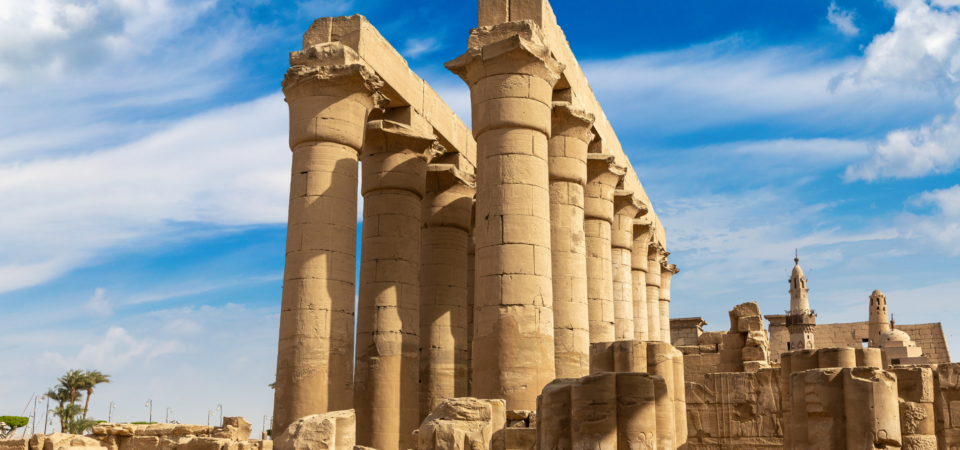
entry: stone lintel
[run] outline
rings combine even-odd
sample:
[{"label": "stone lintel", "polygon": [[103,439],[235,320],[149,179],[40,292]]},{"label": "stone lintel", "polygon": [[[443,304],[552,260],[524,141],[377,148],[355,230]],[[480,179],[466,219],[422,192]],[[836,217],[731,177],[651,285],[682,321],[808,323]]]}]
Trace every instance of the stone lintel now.
[{"label": "stone lintel", "polygon": [[476,143],[467,126],[439,96],[434,89],[411,70],[405,60],[363,15],[353,15],[340,17],[325,17],[315,20],[303,36],[303,50],[291,53],[291,61],[295,58],[310,61],[313,55],[324,53],[315,47],[333,43],[351,48],[360,60],[383,81],[382,92],[389,100],[386,108],[412,107],[433,128],[433,132],[449,153],[463,154],[469,167],[460,167],[473,172],[476,165]]},{"label": "stone lintel", "polygon": [[702,318],[700,317],[694,317],[690,318],[670,318],[671,329],[682,328],[700,328],[702,332],[702,327],[709,324]]}]

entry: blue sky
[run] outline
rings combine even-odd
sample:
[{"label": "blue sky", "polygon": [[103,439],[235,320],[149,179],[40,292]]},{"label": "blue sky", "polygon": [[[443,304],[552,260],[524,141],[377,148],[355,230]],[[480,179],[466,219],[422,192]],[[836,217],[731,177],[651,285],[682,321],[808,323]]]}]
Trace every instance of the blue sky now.
[{"label": "blue sky", "polygon": [[[324,0],[304,2],[132,0],[0,0],[0,289],[4,326],[0,328],[0,414],[20,414],[33,392],[43,392],[67,368],[99,369],[115,377],[91,398],[92,415],[104,419],[111,399],[119,404],[115,420],[146,420],[145,400],[155,400],[155,418],[168,405],[179,422],[205,423],[207,412],[222,403],[228,415],[243,414],[259,433],[262,416],[272,412],[272,392],[284,247],[290,153],[286,145],[287,111],[278,90],[290,51],[298,49],[302,33],[317,16],[364,14],[469,124],[469,92],[442,64],[464,52],[468,30],[476,24],[476,3]],[[766,315],[788,308],[787,279],[796,247],[810,282],[810,299],[822,323],[866,320],[866,301],[873,288],[885,291],[893,317],[905,324],[943,321],[950,346],[959,352],[960,232],[960,8],[959,0],[597,2],[593,8],[559,0],[552,3],[558,19],[666,228],[671,259],[682,270],[673,280],[673,317],[703,316],[713,331],[726,328],[726,311],[739,302],[757,301]]]}]

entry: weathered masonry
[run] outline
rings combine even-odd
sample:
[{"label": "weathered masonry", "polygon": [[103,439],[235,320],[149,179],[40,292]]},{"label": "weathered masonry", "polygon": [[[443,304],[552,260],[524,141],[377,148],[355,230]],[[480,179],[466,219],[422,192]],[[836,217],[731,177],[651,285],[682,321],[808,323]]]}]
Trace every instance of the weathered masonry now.
[{"label": "weathered masonry", "polygon": [[[503,399],[506,411],[535,411],[544,387],[559,378],[579,379],[591,375],[591,345],[623,341],[657,349],[674,361],[669,325],[670,277],[679,270],[667,261],[665,230],[545,0],[518,2],[480,0],[478,28],[471,30],[465,53],[445,65],[462,79],[472,95],[471,125],[467,126],[362,15],[317,19],[304,34],[302,49],[292,52],[282,87],[290,110],[291,192],[273,423],[279,432],[305,416],[354,409],[356,444],[384,450],[405,450],[418,445],[411,433],[451,398]],[[654,370],[645,378],[623,378],[624,386],[641,385],[654,403],[682,419],[682,368],[677,379]],[[672,424],[657,435],[675,445],[685,433]],[[363,197],[361,248],[356,254],[358,192]],[[669,383],[669,398],[654,401],[657,383]]]}]

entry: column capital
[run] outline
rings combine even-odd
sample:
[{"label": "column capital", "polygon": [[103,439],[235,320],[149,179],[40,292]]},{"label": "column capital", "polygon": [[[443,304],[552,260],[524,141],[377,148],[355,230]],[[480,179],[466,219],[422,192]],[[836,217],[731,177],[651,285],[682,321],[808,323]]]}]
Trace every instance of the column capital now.
[{"label": "column capital", "polygon": [[327,96],[350,99],[366,106],[369,111],[382,109],[390,100],[378,90],[384,86],[383,81],[359,56],[354,50],[338,42],[317,45],[302,51],[291,52],[290,57],[291,66],[287,71],[282,82],[282,89],[288,102],[302,97],[315,96]]},{"label": "column capital", "polygon": [[490,27],[482,27],[471,30],[467,52],[444,65],[447,69],[456,74],[471,87],[484,78],[495,75],[512,74],[520,74],[538,77],[548,82],[552,87],[560,78],[565,66],[553,57],[538,26],[530,21],[504,23]]},{"label": "column capital", "polygon": [[663,246],[659,243],[653,240],[648,247],[648,260],[660,261],[668,255]]},{"label": "column capital", "polygon": [[361,156],[370,155],[378,153],[392,153],[409,152],[428,163],[434,159],[445,154],[445,149],[432,134],[423,133],[403,124],[387,120],[374,120],[368,122],[366,126],[366,135]]},{"label": "column capital", "polygon": [[[587,156],[588,176],[589,182],[601,177],[603,181],[612,181],[612,183],[608,182],[604,183],[615,187],[626,174],[626,168],[617,164],[614,155],[610,154],[598,154],[592,153]],[[611,188],[610,195],[611,201],[613,192]]]},{"label": "column capital", "polygon": [[366,134],[361,153],[362,169],[362,179],[361,194],[365,195],[371,191],[387,189],[397,189],[413,192],[422,198],[425,193],[425,178],[427,166],[430,161],[444,153],[444,149],[435,136],[423,133],[402,124],[386,120],[375,120],[367,123]]},{"label": "column capital", "polygon": [[635,197],[633,191],[627,190],[614,190],[614,214],[626,216],[632,219],[646,215],[648,211],[647,205]]},{"label": "column capital", "polygon": [[553,102],[552,113],[551,117],[552,121],[551,137],[562,136],[570,137],[578,139],[588,144],[593,140],[594,134],[591,128],[595,120],[595,116],[582,109],[574,107],[570,102]]},{"label": "column capital", "polygon": [[[656,227],[656,226],[651,219],[644,217],[639,217],[633,220],[634,234],[636,240],[642,236],[644,240],[645,239],[649,239]],[[644,241],[644,248],[646,248],[647,243]]]},{"label": "column capital", "polygon": [[423,228],[438,227],[453,227],[469,232],[472,221],[474,198],[476,190],[475,175],[457,169],[453,164],[432,164],[427,167],[426,182],[426,194],[422,203],[422,224]]},{"label": "column capital", "polygon": [[668,278],[674,275],[680,271],[675,264],[670,264],[664,259],[661,263],[661,275]]}]

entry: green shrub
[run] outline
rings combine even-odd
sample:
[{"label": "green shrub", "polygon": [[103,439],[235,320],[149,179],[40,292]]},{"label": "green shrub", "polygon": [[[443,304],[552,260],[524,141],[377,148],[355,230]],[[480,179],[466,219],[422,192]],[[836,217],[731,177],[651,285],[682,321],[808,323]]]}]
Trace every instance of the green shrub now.
[{"label": "green shrub", "polygon": [[12,435],[16,429],[26,426],[29,421],[29,417],[13,416],[0,416],[0,438],[6,438]]},{"label": "green shrub", "polygon": [[158,423],[156,422],[137,421],[133,422],[130,422],[130,424],[139,425],[150,425]]}]

